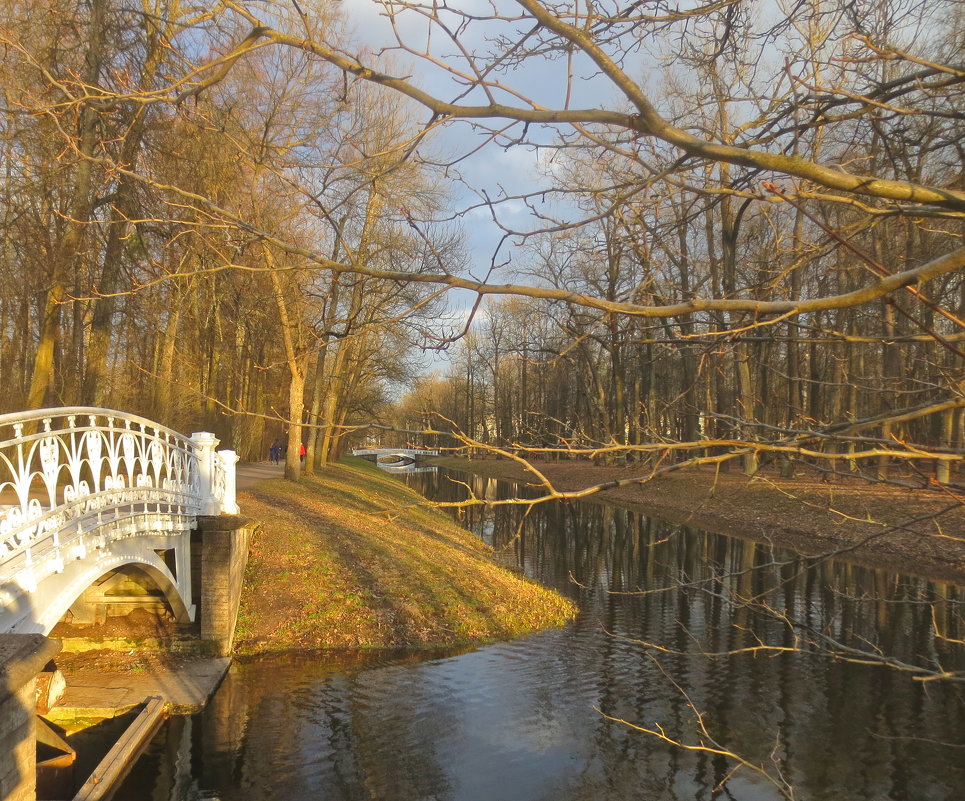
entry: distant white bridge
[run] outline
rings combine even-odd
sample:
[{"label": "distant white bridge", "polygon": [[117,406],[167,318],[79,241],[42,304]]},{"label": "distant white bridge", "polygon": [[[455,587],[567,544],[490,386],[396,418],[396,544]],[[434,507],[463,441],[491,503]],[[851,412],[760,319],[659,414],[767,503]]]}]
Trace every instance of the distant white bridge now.
[{"label": "distant white bridge", "polygon": [[[73,608],[93,585],[114,570],[146,576],[180,623],[195,619],[191,585],[191,533],[200,516],[239,513],[235,498],[235,453],[229,450],[215,451],[219,441],[210,432],[195,433],[189,438],[147,419],[101,408],[73,407],[0,415],[0,633],[47,633]],[[115,601],[123,599],[122,580],[103,590]]]},{"label": "distant white bridge", "polygon": [[377,460],[393,457],[415,460],[422,457],[433,456],[439,456],[439,450],[403,448],[365,448],[363,449],[354,449],[352,452],[353,456],[363,457],[370,456],[375,456]]}]

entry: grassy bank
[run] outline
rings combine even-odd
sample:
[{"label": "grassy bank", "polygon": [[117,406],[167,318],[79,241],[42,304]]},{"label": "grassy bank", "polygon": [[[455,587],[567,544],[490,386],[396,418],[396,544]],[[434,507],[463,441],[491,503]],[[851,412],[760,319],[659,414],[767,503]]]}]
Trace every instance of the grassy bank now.
[{"label": "grassy bank", "polygon": [[[752,479],[736,471],[718,474],[711,470],[689,469],[657,476],[652,481],[601,491],[590,499],[636,510],[656,517],[702,529],[787,546],[811,554],[837,553],[852,562],[918,575],[935,580],[965,584],[965,518],[961,499],[955,492],[871,484],[854,479],[828,483],[815,476],[802,475],[787,480],[774,473],[762,473]],[[538,462],[538,467],[559,491],[575,491],[603,483],[648,475],[645,467],[599,467],[587,461],[573,460],[556,462]],[[431,460],[441,466],[487,476],[536,483],[535,477],[513,461],[488,458],[470,460],[448,457]]]},{"label": "grassy bank", "polygon": [[493,563],[486,546],[442,512],[429,508],[406,508],[424,499],[364,460],[350,460],[296,484],[281,480],[265,481],[239,499],[245,514],[263,523],[252,544],[235,647],[241,655],[297,648],[417,647],[453,646],[508,638],[563,624],[575,611],[570,601]]}]

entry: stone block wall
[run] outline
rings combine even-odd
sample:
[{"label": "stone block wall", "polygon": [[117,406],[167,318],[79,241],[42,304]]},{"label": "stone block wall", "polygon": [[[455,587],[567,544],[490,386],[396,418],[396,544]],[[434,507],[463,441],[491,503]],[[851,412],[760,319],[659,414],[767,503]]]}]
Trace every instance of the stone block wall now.
[{"label": "stone block wall", "polygon": [[233,515],[199,517],[198,529],[201,540],[201,558],[200,585],[195,592],[195,598],[199,600],[200,630],[201,638],[216,655],[226,655],[231,652],[251,537],[259,524],[242,517]]},{"label": "stone block wall", "polygon": [[59,643],[39,634],[1,634],[0,639],[0,799],[7,801],[36,801],[36,677],[61,648]]}]

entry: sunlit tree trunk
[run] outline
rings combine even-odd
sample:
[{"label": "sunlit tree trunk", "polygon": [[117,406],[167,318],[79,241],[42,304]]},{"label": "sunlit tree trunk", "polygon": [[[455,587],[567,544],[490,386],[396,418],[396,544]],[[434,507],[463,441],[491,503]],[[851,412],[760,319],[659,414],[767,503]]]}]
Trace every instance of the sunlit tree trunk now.
[{"label": "sunlit tree trunk", "polygon": [[294,326],[298,323],[289,316],[289,309],[271,253],[266,248],[265,252],[281,329],[289,375],[288,406],[288,433],[284,474],[286,479],[298,481],[301,471],[302,421],[304,407],[305,355],[297,353]]}]

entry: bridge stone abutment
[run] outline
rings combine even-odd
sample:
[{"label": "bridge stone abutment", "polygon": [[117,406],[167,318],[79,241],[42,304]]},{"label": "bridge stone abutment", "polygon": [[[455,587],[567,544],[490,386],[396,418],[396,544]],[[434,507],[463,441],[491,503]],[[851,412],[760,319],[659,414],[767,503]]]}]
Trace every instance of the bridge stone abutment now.
[{"label": "bridge stone abutment", "polygon": [[0,799],[7,801],[33,801],[36,797],[36,678],[43,668],[60,650],[59,643],[40,634],[0,634]]},{"label": "bridge stone abutment", "polygon": [[241,516],[224,514],[216,516],[202,516],[198,518],[198,526],[192,537],[192,552],[194,596],[198,601],[198,616],[200,620],[200,638],[209,652],[221,656],[228,655],[232,648],[251,538],[259,524]]}]

